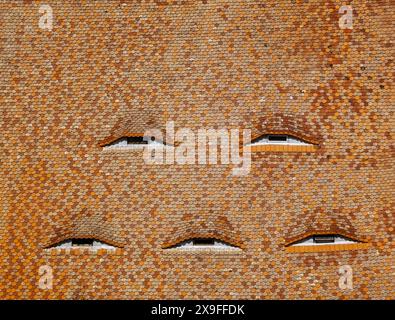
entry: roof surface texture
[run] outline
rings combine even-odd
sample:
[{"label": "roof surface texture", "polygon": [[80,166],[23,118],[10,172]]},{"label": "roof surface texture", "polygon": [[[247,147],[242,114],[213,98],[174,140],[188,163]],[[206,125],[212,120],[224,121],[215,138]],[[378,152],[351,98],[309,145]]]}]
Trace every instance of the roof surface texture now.
[{"label": "roof surface texture", "polygon": [[[60,1],[46,0],[53,12],[53,28],[40,28],[40,1],[4,1],[0,2],[0,160],[0,298],[81,299],[219,298],[226,299],[394,299],[394,154],[394,1],[348,1],[353,9],[353,29],[339,28],[341,1]],[[313,152],[286,152],[281,149],[252,152],[251,171],[245,176],[232,176],[233,164],[170,164],[154,165],[145,163],[142,149],[103,149],[102,143],[155,128],[163,130],[170,121],[178,128],[250,129],[252,138],[269,133],[284,132],[317,144]],[[291,242],[316,233],[337,234],[368,244],[340,250],[286,250]],[[178,250],[168,248],[182,241],[201,237],[212,237],[240,248],[236,250]],[[116,250],[71,249],[65,250],[44,248],[71,238],[93,238],[115,246]],[[353,271],[353,289],[339,289],[339,267],[349,265]],[[49,266],[53,271],[52,289],[40,288],[40,266]]]}]

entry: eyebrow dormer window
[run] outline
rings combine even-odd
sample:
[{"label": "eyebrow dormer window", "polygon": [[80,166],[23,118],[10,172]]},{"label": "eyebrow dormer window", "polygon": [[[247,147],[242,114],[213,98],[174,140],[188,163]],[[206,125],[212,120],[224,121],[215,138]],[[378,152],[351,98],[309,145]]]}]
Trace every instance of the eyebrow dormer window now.
[{"label": "eyebrow dormer window", "polygon": [[314,235],[307,236],[301,239],[286,245],[287,252],[303,252],[326,251],[334,251],[343,250],[362,249],[368,247],[369,245],[368,243],[350,238],[346,236],[339,234],[312,234]]},{"label": "eyebrow dormer window", "polygon": [[68,239],[50,246],[46,248],[49,249],[75,249],[79,248],[83,249],[84,248],[96,250],[99,249],[104,249],[113,250],[117,248],[114,246],[99,240],[91,238],[71,238],[73,239]]},{"label": "eyebrow dormer window", "polygon": [[145,147],[149,144],[151,147],[155,147],[166,146],[164,142],[152,136],[144,136],[144,134],[130,134],[100,145],[105,149],[141,149]]},{"label": "eyebrow dormer window", "polygon": [[296,242],[290,245],[298,246],[311,245],[339,244],[356,243],[359,241],[355,241],[351,239],[341,235],[329,234],[317,234],[310,236]]},{"label": "eyebrow dormer window", "polygon": [[252,140],[250,144],[248,144],[253,152],[262,151],[287,152],[307,152],[314,151],[318,148],[318,144],[315,141],[314,143],[301,138],[295,136],[291,134],[276,134],[265,134],[258,137]]},{"label": "eyebrow dormer window", "polygon": [[186,240],[173,245],[166,248],[164,249],[181,249],[179,250],[188,249],[209,249],[228,250],[226,249],[235,250],[241,250],[240,248],[231,244],[218,239],[212,238],[191,238],[193,239]]},{"label": "eyebrow dormer window", "polygon": [[267,134],[269,135],[264,135],[252,141],[251,145],[279,144],[294,145],[309,145],[310,143],[298,138],[291,135],[277,134]]}]

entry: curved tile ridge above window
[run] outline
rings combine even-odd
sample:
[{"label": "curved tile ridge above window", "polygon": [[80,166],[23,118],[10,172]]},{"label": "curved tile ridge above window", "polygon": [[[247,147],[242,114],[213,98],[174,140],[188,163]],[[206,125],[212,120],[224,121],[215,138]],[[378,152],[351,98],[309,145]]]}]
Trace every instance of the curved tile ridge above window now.
[{"label": "curved tile ridge above window", "polygon": [[[167,236],[161,245],[162,249],[166,249],[165,252],[206,252],[215,250],[216,253],[231,253],[239,254],[244,252],[244,246],[241,235],[238,229],[229,221],[228,217],[213,210],[208,209],[203,211],[193,212],[185,212],[173,225]],[[203,248],[198,248],[205,243],[208,245]],[[181,248],[189,249],[191,250],[184,250]]]},{"label": "curved tile ridge above window", "polygon": [[97,128],[100,129],[96,135],[96,145],[99,147],[103,147],[109,144],[113,143],[117,140],[123,138],[131,137],[144,136],[144,133],[148,130],[152,131],[152,128],[162,128],[161,123],[159,123],[160,115],[151,114],[147,114],[147,110],[143,108],[136,106],[130,106],[130,111],[126,114],[120,114],[116,121],[112,124],[108,124],[102,128]]},{"label": "curved tile ridge above window", "polygon": [[359,239],[354,236],[341,231],[311,231],[286,242],[285,246],[286,252],[321,252],[332,251],[355,250],[365,249],[370,247],[370,243],[364,240]]},{"label": "curved tile ridge above window", "polygon": [[224,232],[219,232],[215,230],[205,230],[201,229],[200,231],[193,231],[195,232],[188,231],[183,233],[183,234],[172,237],[162,245],[162,249],[170,251],[182,251],[180,252],[189,251],[198,252],[207,251],[230,252],[237,253],[243,251],[243,244],[237,236],[228,235]]},{"label": "curved tile ridge above window", "polygon": [[254,152],[266,151],[267,152],[313,152],[319,149],[319,142],[313,138],[290,131],[283,131],[271,131],[267,133],[256,136],[251,141],[247,146],[251,147],[251,151]]}]

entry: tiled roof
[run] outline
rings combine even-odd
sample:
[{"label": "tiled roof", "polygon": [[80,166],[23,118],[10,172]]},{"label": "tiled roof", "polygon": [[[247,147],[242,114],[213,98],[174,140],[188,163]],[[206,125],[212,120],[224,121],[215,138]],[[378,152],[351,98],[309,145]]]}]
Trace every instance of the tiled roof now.
[{"label": "tiled roof", "polygon": [[[41,28],[41,1],[20,1],[2,0],[0,4],[0,211],[0,299],[303,299],[393,299],[395,290],[393,278],[394,251],[394,106],[393,1],[353,0],[353,29],[341,29],[339,24],[341,1],[257,1],[189,1],[81,1],[45,0],[54,13],[52,29]],[[269,133],[289,133],[316,145],[292,150],[269,146],[251,153],[251,170],[244,176],[232,176],[233,164],[146,164],[142,150],[105,151],[99,146],[125,135],[144,133],[148,129],[164,130],[172,120],[176,129],[250,129],[252,138]],[[364,242],[333,252],[326,248],[294,253],[285,244],[315,231],[338,232]],[[169,254],[165,247],[196,236],[216,237],[242,248],[237,253],[205,252]],[[116,251],[46,250],[46,246],[65,239],[90,236],[117,245]],[[353,290],[339,288],[339,266],[349,265],[354,272]],[[39,287],[42,265],[53,269],[53,288],[49,290]]]}]

